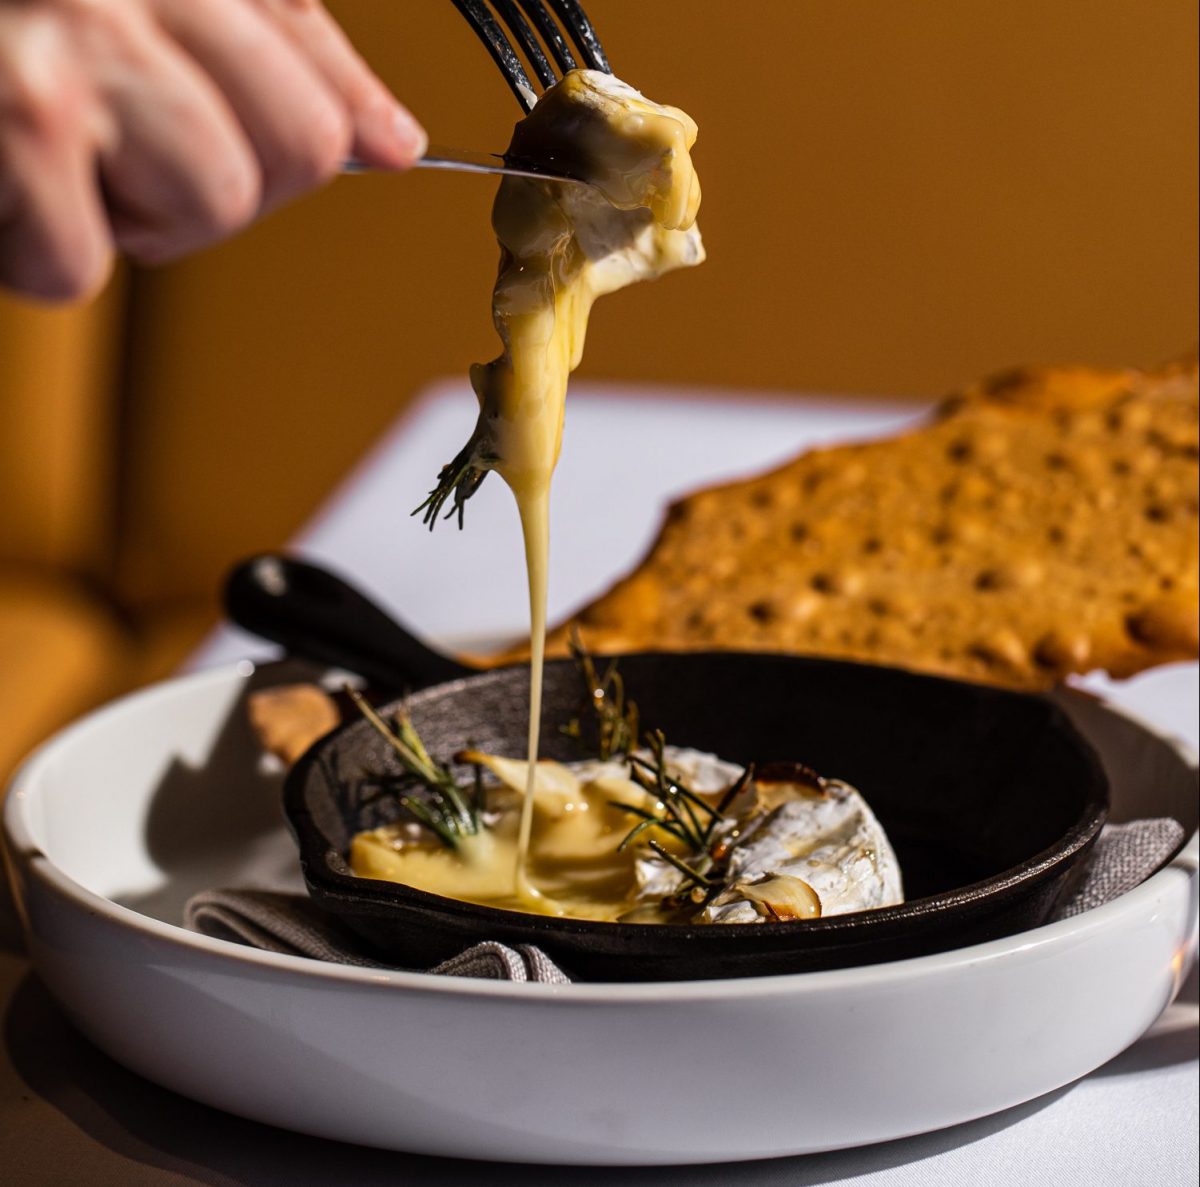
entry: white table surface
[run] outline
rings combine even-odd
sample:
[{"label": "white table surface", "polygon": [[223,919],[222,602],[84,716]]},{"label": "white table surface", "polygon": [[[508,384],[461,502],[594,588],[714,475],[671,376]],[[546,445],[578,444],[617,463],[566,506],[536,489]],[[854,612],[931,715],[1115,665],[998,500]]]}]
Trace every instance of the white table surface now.
[{"label": "white table surface", "polygon": [[[222,1114],[156,1088],[107,1060],[70,1029],[0,928],[0,1002],[5,1002],[5,1044],[0,1069],[0,1181],[7,1183],[383,1184],[714,1184],[864,1184],[913,1187],[970,1184],[1092,1185],[1191,1184],[1198,1183],[1198,989],[1195,968],[1177,1000],[1142,1039],[1109,1063],[1071,1086],[1004,1113],[940,1132],[857,1150],[737,1166],[607,1170],[487,1166],[360,1149],[290,1134]],[[704,482],[765,468],[814,443],[874,435],[919,418],[922,407],[878,400],[810,397],[730,400],[718,394],[578,385],[573,391],[552,513],[551,616],[556,617],[598,592],[638,558],[652,538],[666,499]],[[446,522],[430,535],[407,517],[474,423],[474,400],[462,381],[432,387],[351,475],[295,543],[298,551],[344,572],[422,636],[454,646],[518,636],[525,627],[527,607],[515,512],[501,480],[491,477],[469,505],[465,533]],[[1197,745],[1198,668],[1187,663],[1117,685],[1093,676],[1086,683]],[[272,649],[232,629],[222,629],[193,657],[192,668],[272,655]]]}]

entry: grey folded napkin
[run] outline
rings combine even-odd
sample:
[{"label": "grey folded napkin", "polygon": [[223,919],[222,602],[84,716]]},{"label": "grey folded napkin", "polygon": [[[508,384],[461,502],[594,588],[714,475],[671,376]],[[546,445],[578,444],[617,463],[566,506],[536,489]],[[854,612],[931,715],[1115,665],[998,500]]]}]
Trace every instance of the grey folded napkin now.
[{"label": "grey folded napkin", "polygon": [[[395,967],[366,956],[356,936],[305,896],[260,890],[217,890],[202,891],[185,904],[185,926],[211,937],[242,943],[259,949],[361,967]],[[1186,830],[1174,819],[1161,818],[1106,825],[1097,840],[1080,880],[1054,912],[1054,920],[1071,917],[1098,906],[1137,886],[1165,863],[1180,846]],[[570,979],[541,949],[527,944],[514,947],[490,941],[474,945],[458,955],[426,971],[431,974],[556,984],[569,983]]]},{"label": "grey folded napkin", "polygon": [[1074,888],[1057,906],[1053,916],[1055,920],[1068,918],[1101,905],[1136,887],[1168,861],[1181,846],[1186,834],[1182,825],[1172,818],[1155,818],[1104,826],[1094,845],[1081,879]]},{"label": "grey folded napkin", "polygon": [[[308,896],[261,890],[215,890],[201,892],[189,899],[184,910],[185,927],[209,936],[241,943],[258,949],[362,967],[378,968],[395,967],[365,955],[356,936],[321,909]],[[539,949],[530,945],[510,946],[487,940],[426,971],[432,974],[546,983],[567,983],[571,980]]]}]

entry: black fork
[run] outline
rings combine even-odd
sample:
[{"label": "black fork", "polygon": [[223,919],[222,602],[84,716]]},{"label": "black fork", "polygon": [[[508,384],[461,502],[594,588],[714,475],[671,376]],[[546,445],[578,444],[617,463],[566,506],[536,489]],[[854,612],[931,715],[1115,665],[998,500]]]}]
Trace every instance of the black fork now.
[{"label": "black fork", "polygon": [[[525,111],[530,111],[538,99],[538,92],[526,68],[526,62],[544,89],[553,86],[561,75],[580,66],[612,74],[611,69],[594,28],[578,0],[452,0],[483,42]],[[516,44],[503,31],[500,21],[507,26]]]}]

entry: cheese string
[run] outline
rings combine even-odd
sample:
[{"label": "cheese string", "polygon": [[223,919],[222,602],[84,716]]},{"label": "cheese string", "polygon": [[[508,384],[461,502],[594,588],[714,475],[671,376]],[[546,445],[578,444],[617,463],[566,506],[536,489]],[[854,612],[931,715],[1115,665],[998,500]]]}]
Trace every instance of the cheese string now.
[{"label": "cheese string", "polygon": [[568,73],[515,129],[512,152],[527,159],[553,161],[566,154],[593,187],[508,177],[502,181],[493,210],[493,224],[503,251],[493,297],[493,322],[505,348],[497,360],[472,368],[472,384],[480,402],[480,417],[470,443],[453,465],[456,499],[469,497],[479,480],[461,490],[455,484],[472,467],[494,469],[513,490],[521,519],[529,581],[531,658],[528,776],[512,883],[516,896],[535,910],[557,910],[529,881],[526,870],[531,841],[540,728],[547,603],[550,483],[560,449],[568,376],[581,359],[590,308],[598,296],[677,268],[698,264],[705,256],[694,222],[701,195],[688,152],[697,132],[694,122],[680,110],[655,104],[610,76],[575,70]]},{"label": "cheese string", "polygon": [[540,893],[530,883],[526,873],[531,836],[540,738],[547,608],[549,532],[549,484],[530,492],[516,494],[524,542],[528,576],[531,633],[530,670],[530,706],[528,730],[528,772],[521,814],[514,878],[514,894],[519,898],[541,898]]}]

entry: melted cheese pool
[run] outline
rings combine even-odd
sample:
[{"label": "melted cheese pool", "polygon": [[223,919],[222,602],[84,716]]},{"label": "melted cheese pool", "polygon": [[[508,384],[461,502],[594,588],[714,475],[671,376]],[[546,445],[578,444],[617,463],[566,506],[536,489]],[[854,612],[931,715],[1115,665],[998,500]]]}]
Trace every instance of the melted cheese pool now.
[{"label": "melted cheese pool", "polygon": [[[489,827],[447,849],[414,823],[396,823],[355,836],[349,860],[355,875],[397,882],[440,895],[491,906],[594,920],[651,923],[753,923],[782,918],[809,918],[899,903],[903,897],[898,862],[884,831],[856,789],[832,779],[820,790],[801,784],[751,784],[713,835],[713,849],[722,851],[722,886],[702,902],[684,893],[681,873],[643,841],[620,848],[638,818],[626,808],[661,813],[654,796],[629,778],[626,762],[538,763],[535,770],[534,826],[526,870],[534,895],[514,893],[511,873],[529,774],[526,762],[476,755],[491,774]],[[706,801],[714,803],[741,777],[742,768],[700,751],[668,747],[665,753],[672,773]],[[670,853],[690,859],[684,848],[660,829],[649,831]]]}]

